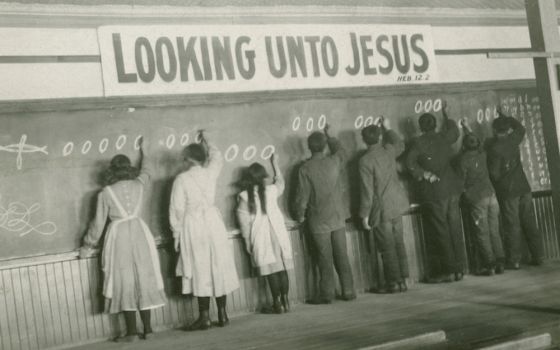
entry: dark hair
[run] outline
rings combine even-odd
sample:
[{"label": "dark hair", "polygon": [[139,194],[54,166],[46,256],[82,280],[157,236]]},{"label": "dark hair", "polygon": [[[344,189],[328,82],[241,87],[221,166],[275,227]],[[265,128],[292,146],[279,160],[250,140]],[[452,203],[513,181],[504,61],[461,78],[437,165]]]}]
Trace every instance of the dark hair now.
[{"label": "dark hair", "polygon": [[309,148],[312,153],[323,152],[327,144],[327,138],[325,134],[321,132],[315,131],[317,132],[314,132],[309,136],[307,140]]},{"label": "dark hair", "polygon": [[418,121],[420,129],[423,132],[427,132],[435,130],[437,125],[436,119],[432,114],[428,113],[424,113],[419,117],[419,121]]},{"label": "dark hair", "polygon": [[493,120],[492,127],[496,133],[502,134],[507,132],[510,129],[511,125],[509,121],[506,117],[501,116]]},{"label": "dark hair", "polygon": [[192,143],[185,147],[183,151],[183,156],[184,160],[192,159],[200,163],[204,163],[205,162],[207,158],[207,154],[205,149],[201,144],[197,143]]},{"label": "dark hair", "polygon": [[361,131],[362,138],[367,145],[374,145],[378,143],[380,138],[381,132],[381,128],[375,125],[370,125],[366,127]]},{"label": "dark hair", "polygon": [[104,186],[111,185],[119,181],[126,180],[131,180],[137,178],[139,174],[139,170],[131,165],[130,159],[126,155],[120,154],[113,157],[110,162],[109,168],[104,171],[102,175],[102,182]]},{"label": "dark hair", "polygon": [[243,188],[247,191],[248,195],[248,205],[250,213],[255,213],[256,211],[254,188],[257,185],[257,190],[260,202],[261,210],[265,214],[267,211],[266,204],[265,179],[269,177],[269,175],[266,170],[264,166],[259,163],[255,162],[245,169],[243,176],[242,184]]},{"label": "dark hair", "polygon": [[473,134],[466,134],[463,140],[463,149],[468,151],[480,149],[480,142],[477,136]]}]

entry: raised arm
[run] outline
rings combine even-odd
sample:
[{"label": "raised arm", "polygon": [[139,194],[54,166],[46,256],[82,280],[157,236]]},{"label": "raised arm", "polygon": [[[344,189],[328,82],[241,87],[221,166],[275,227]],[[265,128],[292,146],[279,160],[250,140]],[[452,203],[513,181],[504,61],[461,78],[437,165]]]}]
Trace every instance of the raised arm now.
[{"label": "raised arm", "polygon": [[138,168],[140,169],[140,173],[138,179],[145,185],[147,184],[151,176],[151,172],[149,168],[148,163],[145,159],[146,158],[145,145],[143,137],[141,137],[138,142],[139,148],[139,155]]},{"label": "raised arm", "polygon": [[379,120],[379,125],[383,133],[383,138],[386,149],[393,149],[395,158],[402,154],[405,149],[405,145],[403,140],[398,136],[396,132],[392,130],[390,124],[389,120],[381,116]]},{"label": "raised arm", "polygon": [[281,172],[278,161],[278,157],[274,152],[271,157],[271,161],[274,174],[273,181],[274,179],[274,184],[277,188],[277,193],[279,197],[283,192],[285,188],[285,183],[282,172]]},{"label": "raised arm", "polygon": [[526,130],[524,126],[516,119],[510,116],[511,117],[507,117],[511,127],[511,132],[510,136],[512,141],[518,145],[522,143],[525,136]]},{"label": "raised arm", "polygon": [[458,139],[460,135],[460,132],[456,122],[448,117],[449,108],[445,99],[442,103],[442,111],[443,121],[441,131],[443,134],[446,141],[451,144],[455,143]]},{"label": "raised arm", "polygon": [[94,219],[90,223],[88,230],[83,240],[83,245],[80,250],[80,258],[86,258],[92,255],[94,249],[98,244],[98,243],[101,238],[107,219],[109,209],[102,190],[98,195],[97,198],[96,214]]},{"label": "raised arm", "polygon": [[326,123],[324,130],[325,135],[327,138],[327,145],[328,145],[331,156],[336,158],[339,159],[340,163],[344,162],[346,158],[346,154],[338,139],[330,135],[330,125]]},{"label": "raised arm", "polygon": [[211,172],[217,176],[221,170],[223,166],[223,158],[221,153],[217,147],[212,143],[208,140],[203,130],[199,130],[200,140],[208,155],[208,163],[207,167],[211,170]]}]

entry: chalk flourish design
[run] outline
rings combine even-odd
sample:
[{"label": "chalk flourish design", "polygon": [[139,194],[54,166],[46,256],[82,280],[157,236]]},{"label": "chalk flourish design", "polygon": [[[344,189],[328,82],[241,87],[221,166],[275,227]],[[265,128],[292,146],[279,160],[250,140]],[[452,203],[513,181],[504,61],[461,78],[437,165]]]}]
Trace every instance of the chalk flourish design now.
[{"label": "chalk flourish design", "polygon": [[18,144],[14,144],[3,146],[0,145],[0,151],[3,151],[13,153],[17,153],[16,160],[16,165],[18,170],[22,170],[23,158],[23,153],[34,153],[39,152],[48,155],[47,146],[40,147],[32,145],[26,144],[27,139],[27,135],[23,134],[20,139],[20,141]]},{"label": "chalk flourish design", "polygon": [[40,204],[35,203],[28,207],[24,203],[18,202],[13,202],[8,204],[7,208],[0,204],[0,228],[12,233],[17,233],[21,237],[33,232],[42,235],[53,235],[57,230],[57,226],[52,221],[45,221],[38,224],[32,224],[32,215],[40,209]]}]

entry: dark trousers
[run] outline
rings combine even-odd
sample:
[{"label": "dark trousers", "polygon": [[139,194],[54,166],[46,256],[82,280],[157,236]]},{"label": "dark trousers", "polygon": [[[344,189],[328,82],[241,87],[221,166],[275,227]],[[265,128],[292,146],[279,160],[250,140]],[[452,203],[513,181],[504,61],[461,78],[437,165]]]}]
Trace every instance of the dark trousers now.
[{"label": "dark trousers", "polygon": [[533,260],[539,260],[543,258],[544,253],[544,249],[540,231],[537,229],[533,206],[531,192],[518,197],[500,199],[500,207],[502,215],[503,234],[507,258],[510,263],[518,263],[521,259],[521,248],[522,236],[526,240],[531,256]]},{"label": "dark trousers", "polygon": [[462,229],[459,205],[459,196],[453,196],[443,200],[427,202],[425,206],[426,210],[425,217],[430,227],[430,231],[425,234],[426,238],[433,248],[431,253],[435,259],[439,262],[438,271],[443,274],[450,274],[456,272],[464,272],[466,264],[466,255],[464,239]]},{"label": "dark trousers", "polygon": [[502,262],[505,258],[499,227],[499,206],[495,194],[475,202],[469,202],[469,216],[472,222],[473,235],[477,250],[482,260],[483,266],[489,268],[494,266],[498,262]]},{"label": "dark trousers", "polygon": [[383,263],[386,285],[393,285],[409,277],[408,260],[404,244],[402,218],[400,216],[394,219],[382,222],[372,230],[377,244],[378,251],[381,255]]},{"label": "dark trousers", "polygon": [[347,253],[346,234],[344,228],[335,231],[324,233],[312,233],[311,237],[316,249],[316,256],[320,272],[320,299],[325,300],[334,300],[335,292],[333,262],[340,281],[343,296],[347,296],[355,294],[353,282],[353,277]]}]

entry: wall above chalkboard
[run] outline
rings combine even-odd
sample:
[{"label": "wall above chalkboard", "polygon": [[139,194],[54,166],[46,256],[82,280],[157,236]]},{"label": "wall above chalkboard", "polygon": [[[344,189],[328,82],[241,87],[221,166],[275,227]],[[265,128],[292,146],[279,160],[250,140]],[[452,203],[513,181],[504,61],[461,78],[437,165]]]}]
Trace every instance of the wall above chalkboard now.
[{"label": "wall above chalkboard", "polygon": [[[289,190],[294,186],[291,180],[293,169],[308,156],[304,140],[311,131],[319,130],[327,121],[346,147],[354,153],[363,148],[358,130],[372,122],[376,116],[383,115],[391,120],[394,128],[402,135],[410,139],[417,131],[417,118],[423,111],[434,112],[439,117],[442,97],[451,105],[451,118],[468,117],[480,136],[489,136],[495,107],[503,103],[512,115],[524,121],[528,131],[527,143],[522,146],[525,169],[534,190],[548,189],[549,183],[538,104],[534,89],[512,84],[491,89],[472,84],[455,89],[441,87],[437,88],[377,91],[373,89],[332,91],[325,91],[315,97],[283,95],[281,100],[276,95],[261,101],[247,97],[229,104],[216,99],[215,104],[183,105],[177,100],[168,106],[127,108],[125,100],[90,100],[91,105],[80,106],[49,104],[45,111],[3,113],[4,129],[0,133],[0,165],[3,170],[3,179],[0,185],[0,259],[66,252],[76,249],[93,215],[95,195],[99,190],[98,175],[113,155],[123,153],[136,158],[136,139],[142,134],[153,146],[152,157],[148,160],[154,170],[154,177],[143,215],[154,233],[165,237],[169,233],[167,215],[170,188],[174,176],[183,169],[179,156],[182,147],[195,139],[196,129],[205,128],[226,157],[226,164],[219,180],[216,201],[230,230],[235,228],[234,214],[236,189],[234,183],[238,180],[241,168],[256,160],[265,163],[272,152],[278,152]],[[288,195],[282,199],[282,206],[288,215]]]}]

